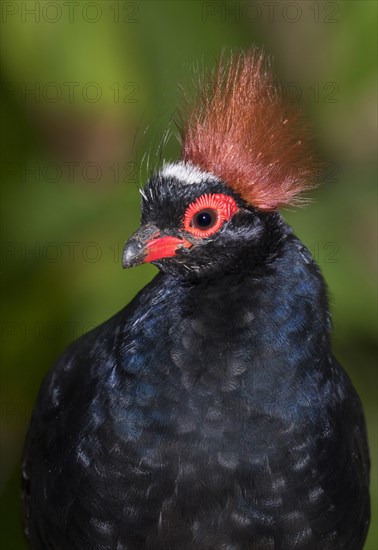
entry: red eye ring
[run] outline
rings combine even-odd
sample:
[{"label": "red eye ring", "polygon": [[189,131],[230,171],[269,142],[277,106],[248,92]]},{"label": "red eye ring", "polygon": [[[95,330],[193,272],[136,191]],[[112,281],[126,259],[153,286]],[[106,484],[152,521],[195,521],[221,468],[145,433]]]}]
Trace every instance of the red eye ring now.
[{"label": "red eye ring", "polygon": [[[238,209],[236,202],[231,196],[222,194],[205,194],[189,205],[185,213],[184,220],[184,229],[196,237],[207,237],[217,232],[226,220],[227,222]],[[207,228],[201,228],[198,226],[193,225],[193,218],[201,212],[201,211],[214,212],[217,216],[213,224]]]}]

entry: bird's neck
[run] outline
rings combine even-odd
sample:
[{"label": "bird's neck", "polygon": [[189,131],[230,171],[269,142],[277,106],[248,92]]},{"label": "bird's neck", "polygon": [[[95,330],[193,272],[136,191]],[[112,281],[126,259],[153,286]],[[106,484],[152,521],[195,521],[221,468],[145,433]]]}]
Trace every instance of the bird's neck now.
[{"label": "bird's neck", "polygon": [[185,287],[180,295],[180,307],[182,319],[190,319],[192,327],[200,333],[200,338],[216,339],[220,336],[223,341],[230,344],[239,339],[249,345],[254,355],[263,356],[270,354],[287,362],[300,361],[305,357],[317,357],[329,353],[330,317],[328,307],[326,286],[319,269],[313,260],[309,252],[292,234],[288,234],[282,244],[280,252],[265,265],[254,268],[253,261],[246,262],[240,271],[222,274],[206,279],[182,283]]}]

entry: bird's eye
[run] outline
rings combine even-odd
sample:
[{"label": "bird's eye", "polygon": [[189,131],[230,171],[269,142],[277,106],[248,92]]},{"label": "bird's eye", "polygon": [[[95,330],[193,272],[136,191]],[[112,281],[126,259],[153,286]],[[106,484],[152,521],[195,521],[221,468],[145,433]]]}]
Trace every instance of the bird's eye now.
[{"label": "bird's eye", "polygon": [[202,210],[193,216],[191,223],[192,227],[204,230],[208,230],[216,224],[218,218],[218,214],[216,210],[210,209]]},{"label": "bird's eye", "polygon": [[206,194],[201,196],[195,201],[188,206],[183,221],[184,229],[197,237],[207,237],[213,234],[219,230],[225,221],[228,221],[231,217],[238,209],[236,202],[231,196],[220,194]]}]

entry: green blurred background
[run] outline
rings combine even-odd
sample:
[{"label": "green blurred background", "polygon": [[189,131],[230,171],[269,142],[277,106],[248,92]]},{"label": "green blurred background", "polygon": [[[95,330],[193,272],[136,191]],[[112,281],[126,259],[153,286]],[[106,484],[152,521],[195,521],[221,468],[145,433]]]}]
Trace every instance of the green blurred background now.
[{"label": "green blurred background", "polygon": [[[190,86],[191,72],[198,62],[211,67],[222,50],[258,44],[275,57],[275,68],[289,100],[303,104],[317,139],[320,154],[327,164],[325,184],[313,193],[314,202],[309,208],[283,213],[320,264],[329,286],[334,323],[334,352],[351,377],[363,401],[368,425],[372,462],[373,519],[365,550],[377,550],[377,471],[376,264],[376,1],[221,2],[165,1],[2,2],[2,188],[2,261],[3,267],[1,407],[1,548],[26,549],[21,527],[19,493],[20,457],[27,425],[41,378],[69,342],[121,309],[156,272],[151,265],[124,272],[119,259],[124,241],[139,224],[139,187],[150,169],[162,158],[173,161],[180,152],[171,122],[179,96],[178,83]],[[173,134],[161,152],[159,144],[167,127]]]}]

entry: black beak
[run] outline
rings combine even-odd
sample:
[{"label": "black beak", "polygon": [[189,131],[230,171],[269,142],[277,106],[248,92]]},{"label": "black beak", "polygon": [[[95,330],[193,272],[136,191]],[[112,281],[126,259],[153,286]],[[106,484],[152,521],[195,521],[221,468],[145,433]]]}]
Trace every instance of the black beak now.
[{"label": "black beak", "polygon": [[160,236],[160,232],[158,228],[151,224],[147,224],[135,232],[126,243],[123,250],[122,265],[123,268],[133,267],[148,262],[152,262],[164,258],[175,256],[177,251],[181,248],[189,248],[193,245],[188,240],[172,236]]},{"label": "black beak", "polygon": [[144,263],[147,253],[147,245],[150,240],[159,235],[159,231],[156,226],[148,224],[148,225],[143,226],[134,233],[126,242],[124,246],[122,260],[122,267],[125,268],[133,267]]}]

